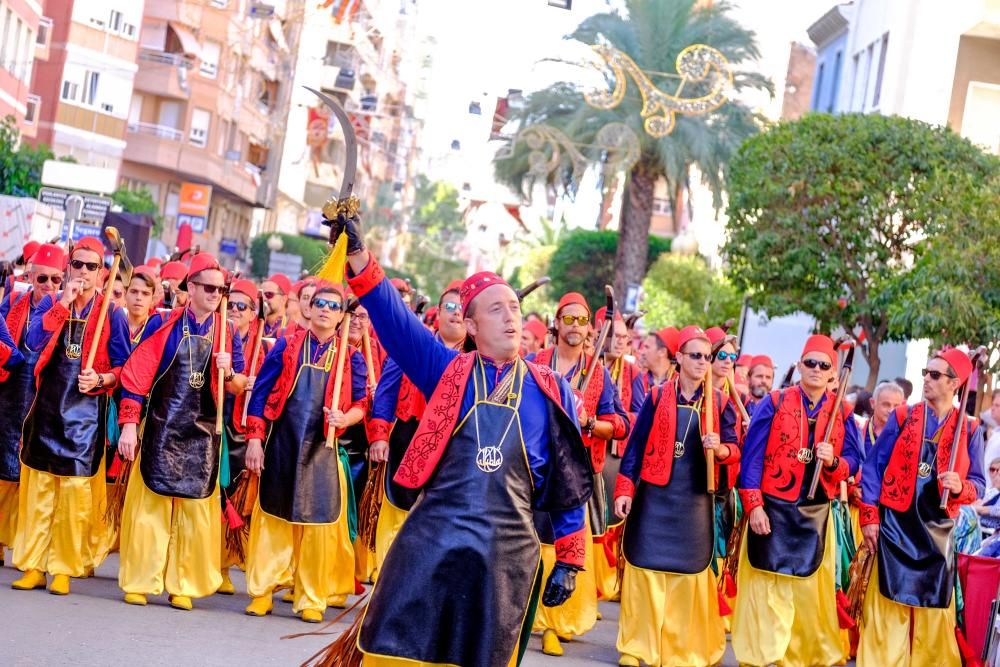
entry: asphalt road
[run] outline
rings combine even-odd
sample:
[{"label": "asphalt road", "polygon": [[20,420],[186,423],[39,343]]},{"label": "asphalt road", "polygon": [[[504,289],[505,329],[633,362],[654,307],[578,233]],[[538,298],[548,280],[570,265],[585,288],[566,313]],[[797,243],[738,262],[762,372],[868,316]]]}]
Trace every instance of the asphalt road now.
[{"label": "asphalt road", "polygon": [[[150,598],[148,607],[127,606],[117,585],[118,555],[113,555],[99,568],[94,579],[73,580],[69,597],[54,596],[40,590],[26,592],[11,590],[10,585],[20,574],[9,565],[10,554],[7,550],[8,564],[0,569],[0,664],[7,666],[95,665],[178,665],[231,666],[298,665],[332,640],[332,635],[282,639],[287,635],[321,629],[322,625],[305,624],[292,615],[291,606],[276,600],[273,615],[263,618],[247,617],[242,612],[248,601],[241,572],[233,569],[236,596],[217,595],[196,601],[194,611],[175,610],[168,605],[166,597]],[[532,637],[529,653],[522,664],[532,667],[564,667],[580,665],[616,665],[617,604],[601,603],[603,618],[587,636],[566,644],[564,657],[554,658],[541,653],[539,636]],[[326,630],[336,635],[347,626],[350,618]],[[722,665],[736,666],[730,650]],[[327,620],[336,617],[332,609],[327,611]]]}]

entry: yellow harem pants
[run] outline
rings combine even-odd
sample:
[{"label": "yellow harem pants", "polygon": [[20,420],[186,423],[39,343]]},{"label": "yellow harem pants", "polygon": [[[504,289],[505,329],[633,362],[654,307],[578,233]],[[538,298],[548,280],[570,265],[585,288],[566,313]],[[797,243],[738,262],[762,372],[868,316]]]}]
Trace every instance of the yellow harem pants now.
[{"label": "yellow harem pants", "polygon": [[840,664],[847,657],[839,626],[836,604],[836,538],[832,515],[828,520],[824,556],[818,570],[808,577],[797,577],[772,573],[753,568],[748,561],[746,535],[742,541],[738,578],[738,594],[736,598],[731,639],[736,659],[740,664],[760,666],[779,663],[784,667],[809,667]]},{"label": "yellow harem pants", "polygon": [[300,613],[306,609],[325,611],[329,597],[354,594],[354,552],[350,537],[347,515],[347,490],[344,471],[340,468],[341,512],[336,522],[328,524],[305,524],[293,523],[268,514],[261,509],[259,503],[254,508],[247,551],[246,576],[248,594],[255,598],[269,595],[278,587],[292,588],[294,592],[293,612]]},{"label": "yellow harem pants", "polygon": [[160,495],[147,488],[142,477],[137,456],[127,487],[121,527],[119,586],[126,593],[158,595],[165,590],[171,595],[199,598],[214,594],[222,583],[221,572],[222,537],[219,528],[222,519],[218,486],[209,497],[202,499],[185,499]]},{"label": "yellow harem pants", "polygon": [[108,548],[108,533],[103,517],[106,504],[106,486],[102,470],[92,477],[57,476],[22,465],[18,496],[18,517],[14,543],[14,565],[22,571],[41,570],[53,575],[84,576],[104,560]]},{"label": "yellow harem pants", "polygon": [[[596,624],[598,610],[597,589],[594,561],[594,547],[590,529],[589,517],[586,522],[584,569],[576,574],[576,589],[563,605],[556,607],[547,607],[539,602],[533,624],[533,632],[555,631],[559,637],[568,639],[574,636],[582,636]],[[541,554],[543,566],[542,583],[547,582],[556,562],[555,546],[541,544]]]},{"label": "yellow harem pants", "polygon": [[4,545],[12,547],[16,535],[19,497],[19,482],[0,481],[0,548]]},{"label": "yellow harem pants", "polygon": [[[609,526],[605,535],[600,538],[594,538],[594,546],[595,576],[598,588],[599,600],[610,601],[619,600],[621,592],[618,587],[617,576],[618,543],[620,534],[624,527],[624,523],[619,523],[613,526]],[[609,563],[608,556],[609,552],[613,561]]]},{"label": "yellow harem pants", "polygon": [[955,635],[956,618],[954,594],[948,608],[920,608],[903,605],[883,596],[879,588],[877,563],[873,569],[864,604],[857,660],[858,667],[960,667],[962,662]]},{"label": "yellow harem pants", "polygon": [[726,631],[719,609],[717,589],[717,578],[709,566],[701,573],[690,575],[668,573],[642,569],[626,563],[621,592],[621,607],[617,647],[620,653],[637,658],[647,665],[667,667],[707,667],[720,662],[726,650]]},{"label": "yellow harem pants", "polygon": [[384,497],[379,513],[376,529],[376,538],[375,567],[376,577],[383,564],[389,549],[400,530],[409,513],[391,504],[388,499]]}]

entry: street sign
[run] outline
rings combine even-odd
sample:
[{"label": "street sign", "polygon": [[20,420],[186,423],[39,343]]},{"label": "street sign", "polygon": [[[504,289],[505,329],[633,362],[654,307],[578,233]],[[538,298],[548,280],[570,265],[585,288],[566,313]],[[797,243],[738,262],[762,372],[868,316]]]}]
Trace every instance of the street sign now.
[{"label": "street sign", "polygon": [[302,268],[302,257],[299,255],[271,251],[269,257],[268,272],[272,274],[277,273],[281,273],[295,280],[301,274]]},{"label": "street sign", "polygon": [[103,223],[105,216],[112,206],[113,202],[110,198],[74,191],[48,187],[44,187],[39,190],[38,197],[39,201],[60,210],[67,211],[67,200],[73,197],[80,197],[83,202],[82,211],[79,219],[98,224]]},{"label": "street sign", "polygon": [[42,185],[57,188],[74,189],[85,186],[89,192],[98,193],[112,192],[116,189],[117,179],[117,169],[98,167],[72,162],[68,162],[57,160],[46,160],[43,164],[41,180]]},{"label": "street sign", "polygon": [[238,242],[236,239],[228,238],[224,238],[220,240],[219,249],[220,254],[236,255],[238,251]]},{"label": "street sign", "polygon": [[[73,241],[75,242],[85,237],[90,237],[101,238],[101,226],[78,222],[73,225]],[[63,224],[61,235],[61,241],[66,242],[69,226],[69,222]]]},{"label": "street sign", "polygon": [[177,227],[188,223],[194,233],[205,233],[212,191],[212,186],[185,182],[181,186],[179,197],[177,221]]}]

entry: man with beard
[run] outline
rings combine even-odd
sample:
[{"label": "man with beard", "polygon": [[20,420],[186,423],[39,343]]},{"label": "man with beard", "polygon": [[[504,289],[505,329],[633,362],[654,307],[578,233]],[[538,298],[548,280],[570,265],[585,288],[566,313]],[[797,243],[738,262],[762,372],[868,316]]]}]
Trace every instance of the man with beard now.
[{"label": "man with beard", "polygon": [[260,285],[260,289],[267,305],[264,334],[265,337],[278,339],[285,335],[285,330],[289,323],[289,319],[286,311],[288,299],[291,292],[291,282],[288,277],[279,273],[272,275]]},{"label": "man with beard", "polygon": [[752,358],[749,367],[749,394],[746,404],[748,412],[752,415],[754,407],[772,390],[774,382],[774,364],[768,355],[757,355]]}]

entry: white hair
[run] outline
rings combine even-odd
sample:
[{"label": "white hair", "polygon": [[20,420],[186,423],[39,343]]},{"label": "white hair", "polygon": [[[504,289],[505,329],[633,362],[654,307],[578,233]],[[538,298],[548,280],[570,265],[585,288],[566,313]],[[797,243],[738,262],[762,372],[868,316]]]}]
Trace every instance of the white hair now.
[{"label": "white hair", "polygon": [[882,393],[887,390],[895,393],[905,398],[905,390],[898,384],[891,381],[886,381],[877,385],[873,392],[872,399],[873,404],[877,402]]}]

